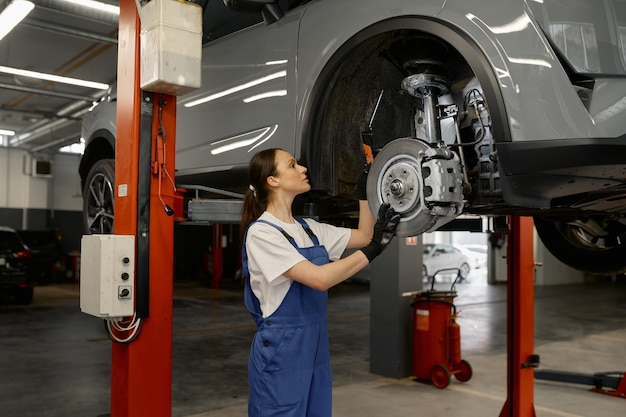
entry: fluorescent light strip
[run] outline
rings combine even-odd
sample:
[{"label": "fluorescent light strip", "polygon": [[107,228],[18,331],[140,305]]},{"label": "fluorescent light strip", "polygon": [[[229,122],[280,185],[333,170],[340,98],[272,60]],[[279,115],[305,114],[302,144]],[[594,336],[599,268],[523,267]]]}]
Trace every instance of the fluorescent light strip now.
[{"label": "fluorescent light strip", "polygon": [[235,87],[195,100],[188,103],[184,104],[185,107],[193,107],[235,93],[252,87],[263,83],[272,80],[279,78],[286,77],[286,71],[280,71],[266,76]]},{"label": "fluorescent light strip", "polygon": [[0,135],[9,136],[13,136],[15,135],[15,131],[10,130],[0,129]]},{"label": "fluorescent light strip", "polygon": [[119,6],[111,5],[96,1],[92,0],[65,0],[65,2],[75,4],[81,6],[87,7],[98,10],[114,14],[119,15],[120,10]]},{"label": "fluorescent light strip", "polygon": [[14,0],[8,4],[0,14],[0,39],[4,38],[9,33],[33,10],[35,6],[32,2],[24,0]]},{"label": "fluorescent light strip", "polygon": [[101,90],[105,90],[109,88],[108,84],[101,83],[54,75],[8,67],[0,66],[0,72],[20,76],[55,82],[73,85]]}]

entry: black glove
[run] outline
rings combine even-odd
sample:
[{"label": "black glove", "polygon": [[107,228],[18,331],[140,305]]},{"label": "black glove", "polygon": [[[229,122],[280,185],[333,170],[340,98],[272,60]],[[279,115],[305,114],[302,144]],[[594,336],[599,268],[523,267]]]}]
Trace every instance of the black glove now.
[{"label": "black glove", "polygon": [[389,203],[383,203],[379,209],[377,221],[374,227],[374,233],[371,242],[365,247],[361,249],[370,262],[383,251],[395,235],[395,231],[399,223],[401,216],[391,207]]},{"label": "black glove", "polygon": [[356,191],[357,189],[358,200],[367,200],[367,179],[369,171],[371,167],[371,163],[365,165],[363,171],[362,171],[358,181]]}]

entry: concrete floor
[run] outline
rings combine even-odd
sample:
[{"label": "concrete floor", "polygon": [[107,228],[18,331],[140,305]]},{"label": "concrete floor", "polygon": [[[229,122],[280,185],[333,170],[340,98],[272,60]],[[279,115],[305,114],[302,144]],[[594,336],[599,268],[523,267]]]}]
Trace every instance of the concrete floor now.
[{"label": "concrete floor", "polygon": [[[344,284],[330,291],[329,323],[334,382],[334,417],[405,416],[457,417],[498,416],[506,400],[506,289],[504,285],[488,286],[479,280],[457,286],[456,306],[460,311],[463,357],[472,365],[474,373],[470,381],[461,383],[453,379],[448,388],[440,390],[428,384],[415,382],[413,378],[391,379],[369,373],[369,287],[362,284]],[[0,297],[0,417],[103,417],[109,415],[110,367],[110,343],[106,337],[101,320],[80,313],[78,287],[73,284],[37,286],[33,305],[17,306],[10,298]],[[172,400],[172,417],[246,416],[247,387],[246,372],[248,349],[255,326],[242,304],[242,292],[238,289],[211,290],[188,281],[175,285]],[[541,355],[542,368],[590,373],[606,371],[626,372],[626,285],[603,284],[536,288],[536,353]],[[620,417],[626,414],[626,400],[589,392],[587,386],[541,381],[535,381],[535,408],[537,416],[578,417]]]}]

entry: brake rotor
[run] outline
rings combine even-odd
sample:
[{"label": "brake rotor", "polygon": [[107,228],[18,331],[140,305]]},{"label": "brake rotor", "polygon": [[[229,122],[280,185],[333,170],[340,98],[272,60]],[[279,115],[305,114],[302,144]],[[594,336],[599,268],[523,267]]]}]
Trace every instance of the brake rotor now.
[{"label": "brake rotor", "polygon": [[416,236],[428,230],[437,221],[437,217],[431,214],[425,205],[424,196],[424,181],[422,173],[422,162],[429,145],[419,140],[413,139],[397,139],[386,145],[377,155],[373,163],[368,176],[366,191],[370,208],[375,215],[383,203],[387,202],[403,217],[396,231],[396,236],[401,237]]},{"label": "brake rotor", "polygon": [[464,208],[462,167],[458,155],[442,144],[435,146],[416,138],[402,138],[388,143],[376,156],[369,173],[366,190],[370,208],[375,215],[383,203],[388,203],[401,215],[401,219],[395,234],[400,237],[416,236],[425,232],[433,231],[457,217]]}]

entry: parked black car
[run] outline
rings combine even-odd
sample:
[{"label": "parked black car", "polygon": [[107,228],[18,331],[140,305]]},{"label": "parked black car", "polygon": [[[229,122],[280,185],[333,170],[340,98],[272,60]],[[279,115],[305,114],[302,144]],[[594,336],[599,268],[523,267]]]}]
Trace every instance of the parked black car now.
[{"label": "parked black car", "polygon": [[32,282],[38,284],[44,284],[57,281],[57,263],[63,260],[64,255],[61,236],[58,230],[54,229],[45,229],[41,230],[18,230],[17,232],[23,241],[30,249],[32,254],[29,267],[29,274]]},{"label": "parked black car", "polygon": [[0,227],[0,291],[9,293],[15,297],[18,303],[23,304],[29,304],[32,302],[34,293],[28,270],[30,261],[32,257],[32,253],[30,249],[22,240],[19,234],[13,229],[6,227]]}]

